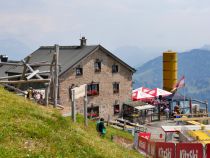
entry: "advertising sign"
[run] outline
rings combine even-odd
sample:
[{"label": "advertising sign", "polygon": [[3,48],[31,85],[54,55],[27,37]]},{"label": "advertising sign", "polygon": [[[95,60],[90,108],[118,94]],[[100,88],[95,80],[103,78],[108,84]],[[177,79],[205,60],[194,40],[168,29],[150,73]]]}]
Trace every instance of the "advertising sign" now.
[{"label": "advertising sign", "polygon": [[75,99],[77,99],[81,97],[84,97],[85,95],[85,90],[86,84],[82,85],[78,87],[73,88],[72,90],[76,91],[75,92]]},{"label": "advertising sign", "polygon": [[149,140],[151,136],[151,133],[141,132],[139,133],[139,137],[141,137],[145,138]]},{"label": "advertising sign", "polygon": [[147,150],[147,154],[151,156],[155,156],[155,144],[157,143],[150,141],[148,143]]},{"label": "advertising sign", "polygon": [[156,158],[175,158],[175,144],[173,143],[157,142],[156,145]]},{"label": "advertising sign", "polygon": [[139,149],[145,152],[146,154],[147,151],[148,141],[149,140],[143,137],[139,137],[139,142],[138,143]]},{"label": "advertising sign", "polygon": [[207,144],[206,147],[206,158],[210,158],[210,144]]},{"label": "advertising sign", "polygon": [[200,143],[177,143],[176,148],[176,157],[179,158],[203,158],[203,145]]}]

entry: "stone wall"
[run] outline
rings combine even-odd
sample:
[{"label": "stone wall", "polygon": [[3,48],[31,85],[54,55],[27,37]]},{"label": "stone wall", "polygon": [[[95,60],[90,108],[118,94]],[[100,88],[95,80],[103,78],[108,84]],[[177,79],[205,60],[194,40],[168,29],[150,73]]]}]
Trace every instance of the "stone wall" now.
[{"label": "stone wall", "polygon": [[[113,119],[114,113],[113,105],[117,102],[121,105],[125,101],[131,98],[132,86],[132,72],[124,66],[119,63],[110,56],[103,52],[100,49],[90,54],[88,57],[84,59],[73,68],[69,70],[64,74],[60,78],[59,83],[60,81],[60,99],[61,105],[65,107],[63,113],[71,113],[71,102],[69,96],[69,87],[73,84],[78,85],[87,84],[92,82],[99,82],[99,95],[95,96],[88,96],[88,107],[92,106],[99,106],[100,117],[108,118],[108,114]],[[84,102],[82,97],[76,101],[77,112],[83,113],[83,108]],[[96,59],[101,60],[101,72],[95,72],[94,65]],[[120,82],[119,89],[119,94],[113,94],[113,82]],[[75,70],[79,64],[83,69],[83,76],[76,76]],[[113,63],[119,65],[119,73],[112,73],[112,67]]]}]

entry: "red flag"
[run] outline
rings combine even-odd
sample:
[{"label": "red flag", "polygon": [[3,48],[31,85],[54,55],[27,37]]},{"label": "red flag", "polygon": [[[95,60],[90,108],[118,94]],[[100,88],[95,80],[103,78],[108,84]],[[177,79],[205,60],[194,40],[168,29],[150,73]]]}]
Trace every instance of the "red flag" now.
[{"label": "red flag", "polygon": [[181,88],[185,86],[185,77],[183,75],[182,78],[177,82],[179,83],[177,83],[175,88],[177,89]]}]

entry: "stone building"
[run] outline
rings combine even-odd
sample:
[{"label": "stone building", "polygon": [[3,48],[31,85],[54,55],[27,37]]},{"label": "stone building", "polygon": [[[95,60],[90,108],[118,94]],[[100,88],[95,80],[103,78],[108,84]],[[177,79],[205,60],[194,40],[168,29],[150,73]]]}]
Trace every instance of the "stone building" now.
[{"label": "stone building", "polygon": [[[118,116],[120,112],[121,106],[123,102],[128,100],[131,98],[132,86],[132,76],[135,71],[135,69],[131,67],[100,45],[86,45],[86,39],[83,37],[79,46],[59,46],[59,62],[60,66],[59,77],[59,88],[58,92],[59,102],[64,107],[63,114],[71,114],[71,98],[70,89],[74,86],[78,86],[83,84],[87,84],[88,104],[88,112],[89,116],[93,117],[98,116],[106,118],[110,115],[110,117]],[[43,61],[48,61],[49,63],[52,59],[54,51],[54,46],[42,46],[37,50],[32,53],[30,61],[31,63]],[[82,113],[83,111],[83,106],[84,102],[82,98],[76,100],[77,112]],[[9,72],[11,74],[17,74],[22,72],[22,68],[17,67],[14,69],[10,69]],[[33,68],[38,69],[42,71],[50,69],[46,66],[44,66]]]}]

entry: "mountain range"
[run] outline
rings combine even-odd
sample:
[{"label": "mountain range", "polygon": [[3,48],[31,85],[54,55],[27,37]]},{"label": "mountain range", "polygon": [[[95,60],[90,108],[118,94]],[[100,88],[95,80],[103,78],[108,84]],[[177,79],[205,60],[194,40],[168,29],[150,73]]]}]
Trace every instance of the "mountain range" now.
[{"label": "mountain range", "polygon": [[24,43],[16,39],[10,38],[6,39],[0,39],[0,54],[2,55],[6,55],[10,58],[8,59],[17,60],[23,59],[27,54],[28,54],[32,52],[32,50]]},{"label": "mountain range", "polygon": [[[183,76],[185,76],[185,86],[182,90],[182,92],[186,94],[185,95],[194,98],[192,99],[207,100],[210,102],[210,50],[208,46],[205,46],[205,48],[199,49],[194,49],[186,52],[180,53],[178,53],[178,79],[179,79]],[[133,87],[135,88],[143,86],[147,87],[152,89],[157,87],[161,88],[163,87],[162,80],[163,80],[162,73],[162,56],[160,56],[156,58],[147,62],[141,66],[136,68],[138,70],[137,71],[134,75],[134,82]]]}]

